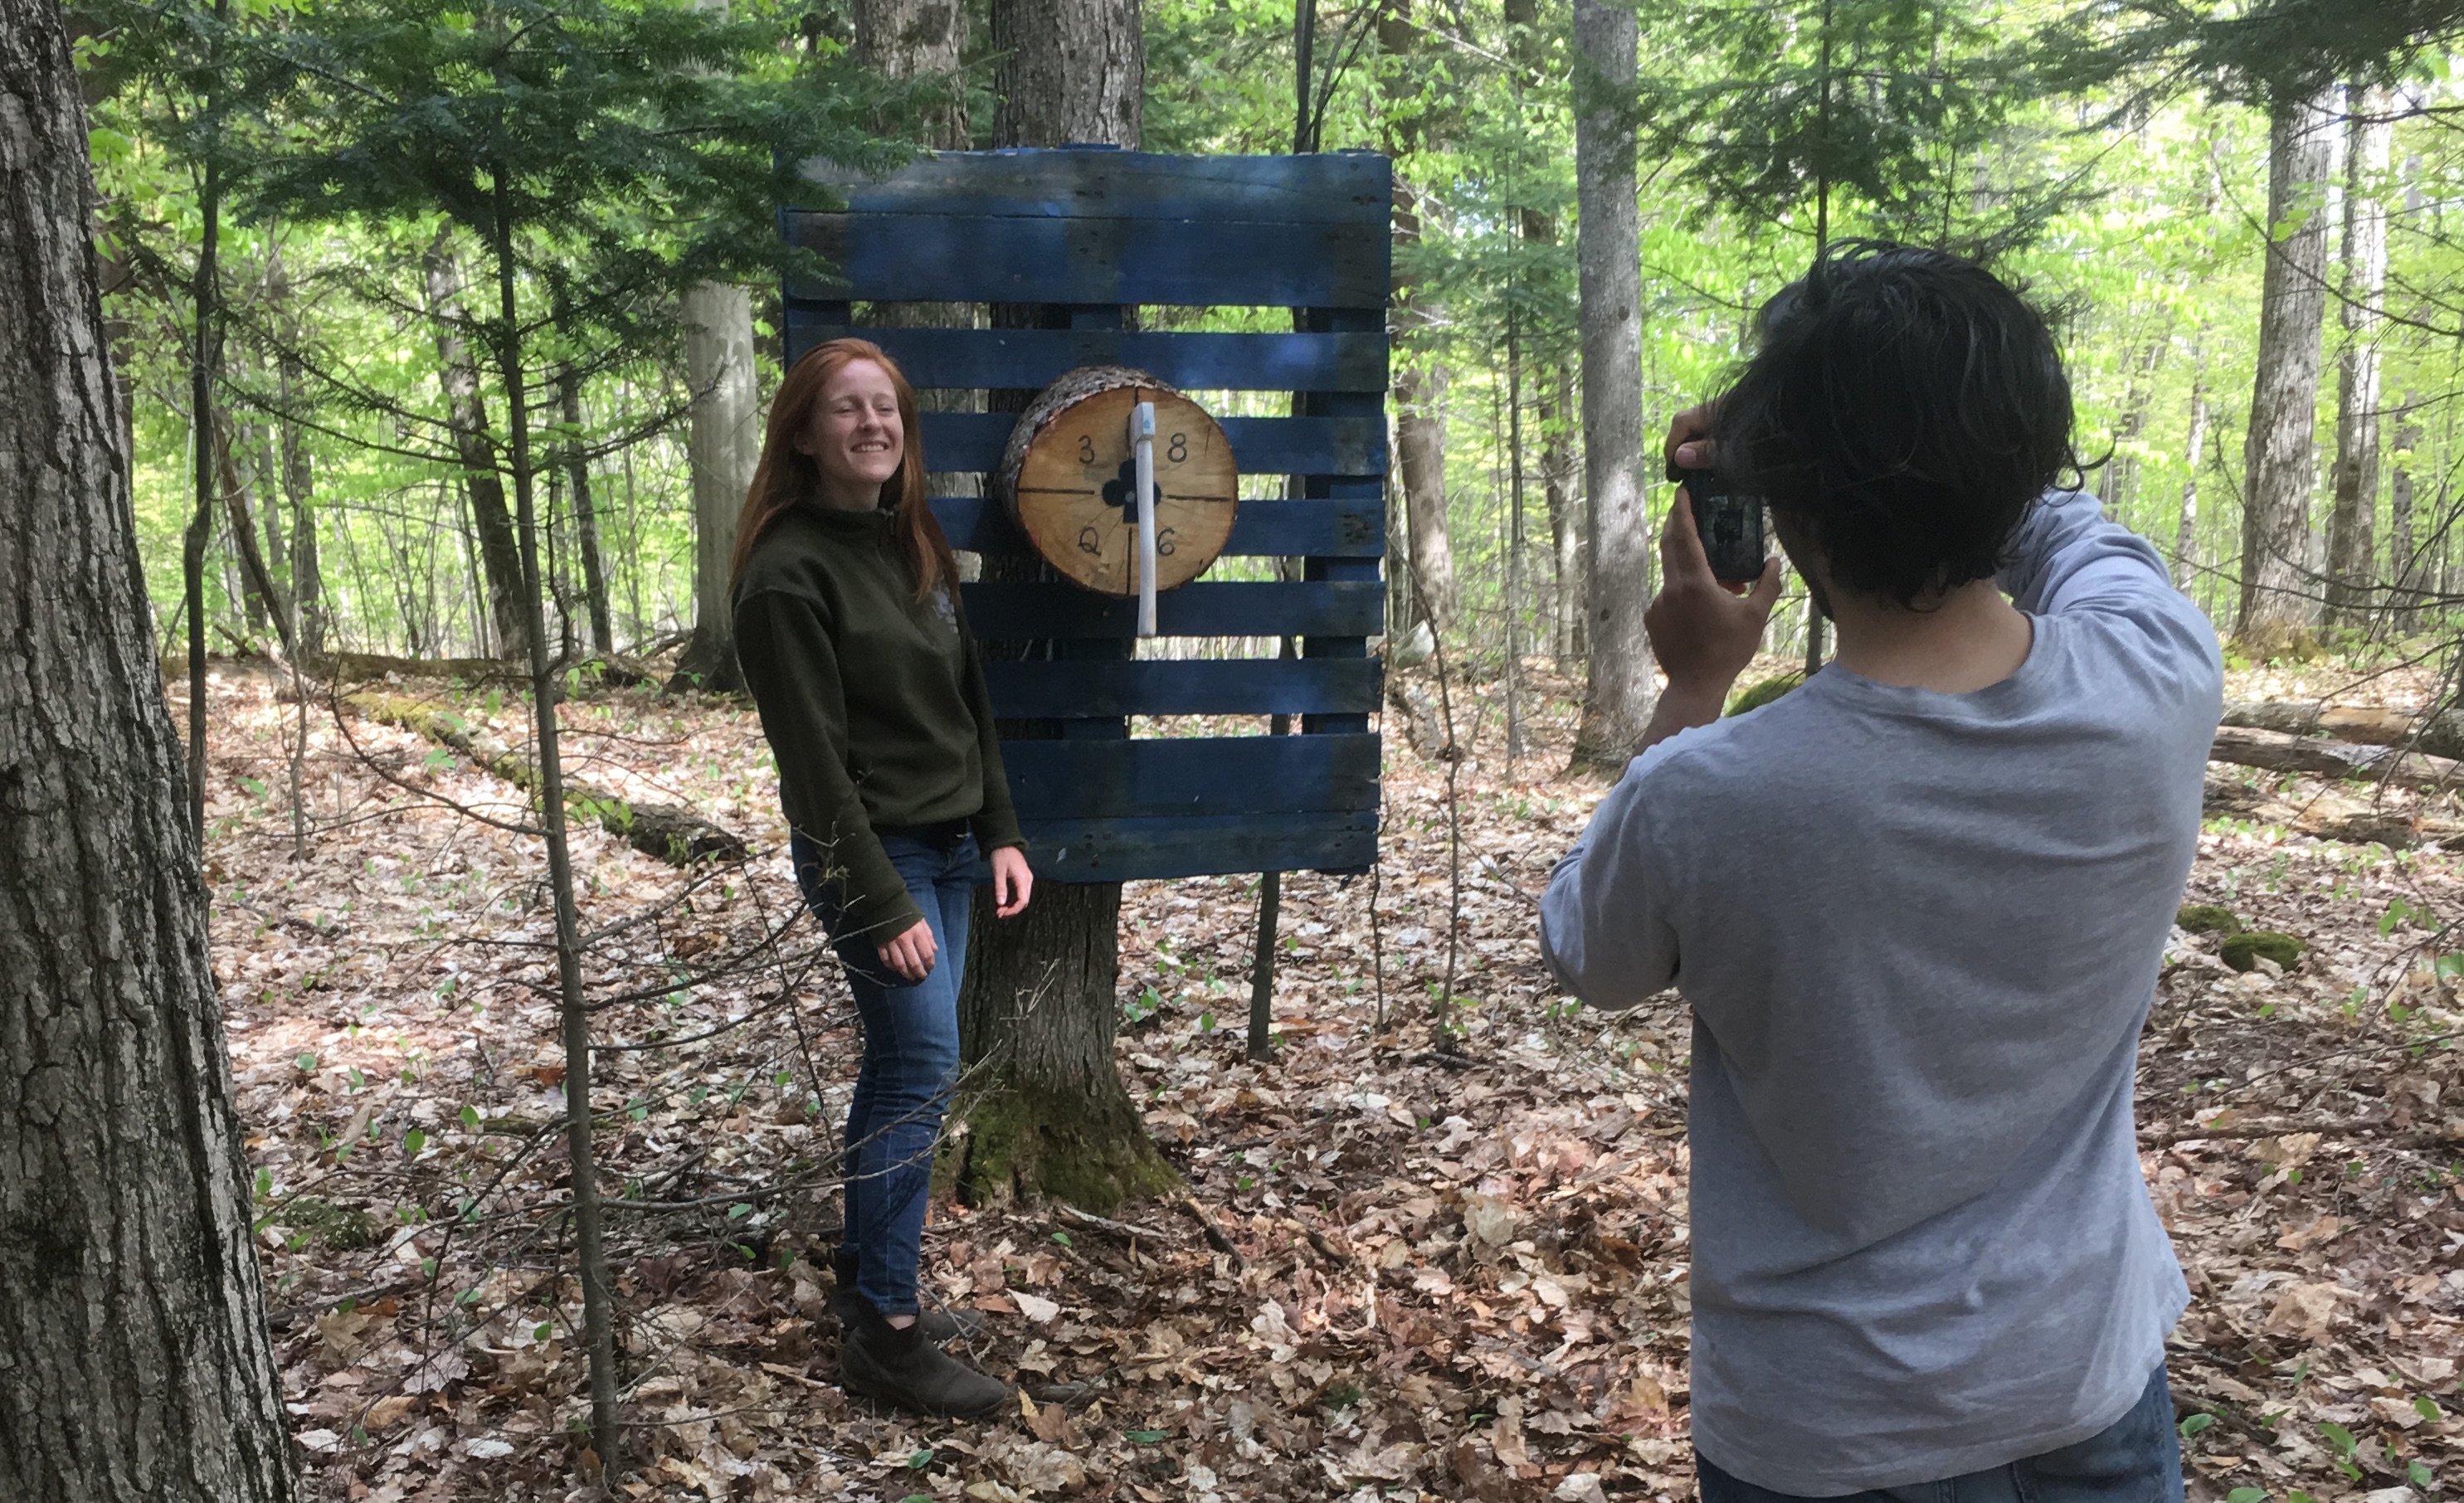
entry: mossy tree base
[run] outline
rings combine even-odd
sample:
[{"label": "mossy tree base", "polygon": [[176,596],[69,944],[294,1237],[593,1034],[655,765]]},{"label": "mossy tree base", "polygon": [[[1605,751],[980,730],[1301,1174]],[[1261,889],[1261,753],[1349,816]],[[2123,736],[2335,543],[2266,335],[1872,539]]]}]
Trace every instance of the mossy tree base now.
[{"label": "mossy tree base", "polygon": [[1112,1051],[1118,1013],[1117,884],[1040,883],[1026,911],[1006,921],[994,916],[990,886],[979,887],[959,1011],[965,1079],[951,1118],[939,1170],[972,1205],[1051,1198],[1099,1212],[1177,1187],[1178,1176],[1154,1146],[1116,1071]]},{"label": "mossy tree base", "polygon": [[1173,1190],[1180,1178],[1153,1144],[1125,1092],[1100,1102],[1001,1081],[961,1096],[938,1167],[943,1179],[970,1205],[994,1205],[1053,1199],[1097,1213],[1109,1213],[1124,1204]]}]

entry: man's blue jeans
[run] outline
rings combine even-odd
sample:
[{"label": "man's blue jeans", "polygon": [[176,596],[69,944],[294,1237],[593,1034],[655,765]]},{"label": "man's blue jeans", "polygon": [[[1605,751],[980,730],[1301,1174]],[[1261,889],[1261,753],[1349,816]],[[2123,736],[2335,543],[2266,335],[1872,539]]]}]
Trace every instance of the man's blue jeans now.
[{"label": "man's blue jeans", "polygon": [[819,882],[827,854],[799,833],[790,845],[799,883],[845,967],[861,1026],[862,1055],[844,1138],[845,1226],[837,1260],[843,1277],[852,1263],[854,1288],[885,1317],[916,1313],[921,1233],[929,1197],[934,1151],[960,1066],[957,1001],[965,964],[972,896],[985,870],[973,837],[956,823],[912,830],[881,829],[876,834],[933,933],[937,959],[923,981],[911,984],[883,964],[877,951],[890,933],[852,932]]},{"label": "man's blue jeans", "polygon": [[[2161,1363],[2136,1405],[2119,1422],[2087,1440],[1998,1468],[1932,1482],[1856,1493],[1824,1503],[2183,1503],[2185,1488],[2174,1413],[2165,1371]],[[1700,1503],[1798,1503],[1797,1499],[1732,1478],[1697,1454]]]}]

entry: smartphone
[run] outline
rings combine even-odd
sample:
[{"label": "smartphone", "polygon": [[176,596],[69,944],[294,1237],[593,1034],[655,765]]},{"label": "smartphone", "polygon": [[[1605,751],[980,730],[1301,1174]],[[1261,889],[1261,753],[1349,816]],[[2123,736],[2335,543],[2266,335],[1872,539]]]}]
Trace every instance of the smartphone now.
[{"label": "smartphone", "polygon": [[1728,583],[1749,583],[1759,578],[1765,567],[1767,552],[1764,507],[1760,500],[1735,495],[1713,470],[1683,468],[1672,463],[1667,468],[1667,479],[1687,489],[1697,531],[1716,578]]}]

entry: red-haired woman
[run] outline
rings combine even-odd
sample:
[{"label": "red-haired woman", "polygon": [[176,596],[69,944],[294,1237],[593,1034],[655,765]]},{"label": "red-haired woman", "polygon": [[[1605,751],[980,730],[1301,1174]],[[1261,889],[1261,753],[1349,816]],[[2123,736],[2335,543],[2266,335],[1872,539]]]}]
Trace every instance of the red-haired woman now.
[{"label": "red-haired woman", "polygon": [[950,1356],[936,1342],[956,1328],[947,1314],[919,1312],[918,1271],[934,1146],[959,1066],[956,1002],[964,968],[972,893],[988,863],[1001,917],[1024,908],[1033,884],[1005,782],[979,659],[958,609],[955,560],[926,501],[913,392],[894,361],[869,341],[843,338],[798,359],[778,391],[740,524],[733,571],[737,653],[777,762],[798,881],[845,965],[862,1026],[863,1052],[845,1136],[845,1230],[835,1259],[843,1383],[849,1389],[918,1412],[964,1416],[988,1412],[1008,1398],[1006,1385]]}]

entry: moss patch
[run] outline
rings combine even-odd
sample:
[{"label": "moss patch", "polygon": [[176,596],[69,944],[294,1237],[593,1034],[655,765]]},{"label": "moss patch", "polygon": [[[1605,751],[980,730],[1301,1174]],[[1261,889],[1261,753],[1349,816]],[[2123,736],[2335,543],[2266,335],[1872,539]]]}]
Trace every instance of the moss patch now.
[{"label": "moss patch", "polygon": [[2187,932],[2196,934],[2219,934],[2229,936],[2240,933],[2243,927],[2239,920],[2226,907],[2216,904],[2192,904],[2183,905],[2178,912],[2175,925]]},{"label": "moss patch", "polygon": [[960,1101],[952,1132],[945,1138],[935,1174],[973,1205],[1053,1199],[1098,1213],[1177,1187],[1180,1178],[1153,1144],[1125,1095],[1115,1103],[1067,1100],[997,1082]]},{"label": "moss patch", "polygon": [[1727,704],[1725,713],[1729,716],[1739,715],[1777,700],[1801,685],[1804,678],[1802,672],[1792,671],[1764,679],[1737,692]]},{"label": "moss patch", "polygon": [[2223,943],[2219,953],[2226,965],[2238,971],[2247,972],[2255,969],[2256,961],[2263,956],[2286,970],[2296,966],[2306,949],[2305,944],[2295,936],[2277,931],[2249,930],[2231,935]]},{"label": "moss patch", "polygon": [[317,1196],[297,1196],[286,1202],[273,1222],[291,1231],[295,1246],[303,1241],[333,1250],[363,1250],[377,1245],[384,1233],[374,1217],[360,1208],[339,1204]]}]

